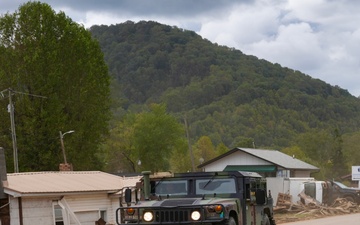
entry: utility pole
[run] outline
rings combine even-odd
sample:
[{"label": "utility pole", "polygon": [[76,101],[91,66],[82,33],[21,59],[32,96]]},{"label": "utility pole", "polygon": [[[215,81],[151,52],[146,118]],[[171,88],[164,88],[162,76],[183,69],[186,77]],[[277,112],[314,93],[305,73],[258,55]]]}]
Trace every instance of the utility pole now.
[{"label": "utility pole", "polygon": [[188,127],[186,115],[184,117],[185,128],[188,142],[188,145],[189,151],[191,162],[192,170],[194,173],[195,169],[194,157],[193,155],[192,148],[190,140],[189,129]]},{"label": "utility pole", "polygon": [[17,146],[16,133],[15,128],[14,111],[14,106],[12,102],[12,91],[9,87],[8,91],[9,97],[9,101],[8,110],[10,114],[11,125],[11,129],[13,149],[14,167],[14,173],[18,173],[19,172],[18,163],[18,157],[17,152],[18,154]]},{"label": "utility pole", "polygon": [[11,87],[0,92],[1,96],[4,97],[4,93],[8,91],[9,99],[8,112],[10,113],[11,129],[12,142],[13,148],[14,168],[14,173],[18,173],[19,172],[18,159],[18,153],[16,135],[15,125],[14,110],[14,105],[12,99],[12,95],[16,93],[30,96],[37,97],[46,98],[46,97],[38,95],[35,95],[27,93],[17,92],[13,90],[12,91]]}]

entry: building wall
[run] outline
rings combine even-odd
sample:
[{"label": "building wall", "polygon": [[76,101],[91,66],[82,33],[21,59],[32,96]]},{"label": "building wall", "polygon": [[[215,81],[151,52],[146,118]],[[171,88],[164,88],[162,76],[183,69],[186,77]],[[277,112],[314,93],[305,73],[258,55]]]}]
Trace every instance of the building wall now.
[{"label": "building wall", "polygon": [[294,174],[293,177],[310,177],[311,174],[310,171],[306,170],[294,170]]},{"label": "building wall", "polygon": [[[53,218],[52,199],[46,198],[21,198],[22,211],[23,221],[23,225],[53,225]],[[20,225],[19,206],[19,198],[10,197],[10,217],[11,225]]]},{"label": "building wall", "polygon": [[272,165],[272,164],[266,161],[254,156],[247,154],[243,152],[234,152],[233,154],[229,155],[226,156],[220,159],[205,166],[204,166],[203,170],[208,172],[211,171],[223,171],[227,165]]},{"label": "building wall", "polygon": [[[119,197],[112,197],[111,200],[111,205],[112,209],[111,212],[108,213],[111,214],[112,217],[114,221],[113,224],[116,224],[116,211],[120,206],[120,202]],[[119,216],[120,218],[120,215]]]},{"label": "building wall", "polygon": [[[91,194],[73,195],[65,196],[61,202],[64,203],[73,214],[80,221],[81,225],[94,225],[96,221],[100,218],[100,211],[106,211],[106,219],[107,224],[116,224],[115,219],[115,211],[118,206],[114,203],[119,200],[109,198],[107,192],[102,194]],[[22,204],[23,225],[54,225],[54,220],[53,203],[58,201],[62,196],[57,197],[53,197],[21,198]],[[11,225],[20,225],[19,214],[19,205],[18,198],[10,197],[10,211]],[[64,219],[68,218],[70,225],[77,225],[76,221],[70,212],[67,211]]]},{"label": "building wall", "polygon": [[[101,194],[81,195],[71,196],[67,196],[64,198],[68,204],[70,208],[81,222],[82,225],[94,225],[96,221],[100,218],[100,211],[106,211],[106,218],[104,218],[107,224],[115,224],[115,209],[113,208],[112,199],[108,197],[108,193],[103,193]],[[76,224],[74,219],[70,217],[71,225]]]}]

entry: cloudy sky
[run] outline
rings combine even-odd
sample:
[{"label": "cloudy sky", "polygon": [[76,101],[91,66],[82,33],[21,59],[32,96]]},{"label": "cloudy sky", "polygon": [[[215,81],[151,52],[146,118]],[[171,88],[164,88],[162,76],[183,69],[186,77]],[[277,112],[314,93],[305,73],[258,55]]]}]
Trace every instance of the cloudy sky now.
[{"label": "cloudy sky", "polygon": [[[311,76],[322,80],[332,85],[337,85],[347,90],[356,97],[360,96],[360,1],[350,0],[41,0],[52,6],[55,11],[63,11],[73,20],[87,27],[103,24],[107,25],[122,23],[128,20],[136,22],[143,20],[150,20],[194,31],[211,42],[236,48],[247,54],[300,71]],[[26,0],[0,0],[0,14],[8,12],[13,13]]]}]

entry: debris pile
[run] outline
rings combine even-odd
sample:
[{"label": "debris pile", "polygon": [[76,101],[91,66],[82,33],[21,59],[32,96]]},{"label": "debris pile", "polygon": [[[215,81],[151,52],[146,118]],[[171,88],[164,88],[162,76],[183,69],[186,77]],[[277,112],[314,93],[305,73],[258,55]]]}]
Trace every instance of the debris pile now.
[{"label": "debris pile", "polygon": [[330,205],[326,205],[322,204],[316,200],[309,196],[308,196],[303,192],[299,194],[300,201],[295,204],[291,200],[292,196],[287,194],[279,193],[277,203],[274,209],[274,213],[291,213],[297,215],[304,214],[308,215],[311,214],[315,215],[319,217],[324,216],[329,216],[345,214],[356,213],[360,213],[360,206],[353,202],[351,202],[344,198],[338,198]]}]

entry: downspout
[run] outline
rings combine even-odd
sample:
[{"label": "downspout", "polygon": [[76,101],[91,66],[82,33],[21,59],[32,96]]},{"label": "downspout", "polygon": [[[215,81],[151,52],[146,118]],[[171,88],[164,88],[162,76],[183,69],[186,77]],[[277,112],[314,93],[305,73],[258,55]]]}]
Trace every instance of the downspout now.
[{"label": "downspout", "polygon": [[7,184],[7,171],[6,166],[5,153],[3,148],[1,146],[0,148],[0,199],[4,199],[8,197],[7,196],[4,192],[4,186],[8,185]]},{"label": "downspout", "polygon": [[20,197],[18,198],[19,212],[19,221],[20,225],[23,225],[23,219],[22,204],[22,198]]}]

